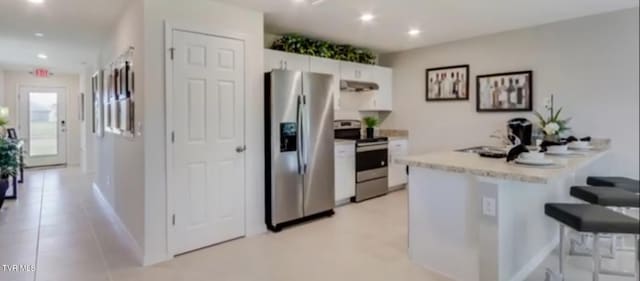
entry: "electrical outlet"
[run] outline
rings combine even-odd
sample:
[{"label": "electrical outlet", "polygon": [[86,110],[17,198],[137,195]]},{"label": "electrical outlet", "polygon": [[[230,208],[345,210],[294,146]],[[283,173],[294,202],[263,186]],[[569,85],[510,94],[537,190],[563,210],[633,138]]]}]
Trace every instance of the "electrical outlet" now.
[{"label": "electrical outlet", "polygon": [[482,211],[483,215],[494,217],[496,216],[496,200],[495,198],[487,197],[483,197],[482,200]]}]

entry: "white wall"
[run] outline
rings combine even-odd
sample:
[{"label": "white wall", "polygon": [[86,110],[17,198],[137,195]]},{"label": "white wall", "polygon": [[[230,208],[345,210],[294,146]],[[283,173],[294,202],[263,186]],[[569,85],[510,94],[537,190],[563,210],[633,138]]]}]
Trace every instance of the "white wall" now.
[{"label": "white wall", "polygon": [[92,117],[93,111],[93,105],[91,83],[91,76],[95,67],[86,67],[80,75],[80,86],[81,92],[85,93],[84,108],[85,119],[80,124],[80,146],[81,154],[80,165],[83,172],[91,174],[95,172],[95,156],[94,149],[95,141],[93,133],[93,121]]},{"label": "white wall", "polygon": [[[96,167],[96,174],[94,182],[119,218],[135,242],[134,247],[141,260],[143,255],[145,238],[144,201],[145,186],[144,177],[144,134],[131,139],[118,136],[105,132],[103,138],[93,136],[95,143],[94,156],[97,160]],[[101,53],[97,65],[101,68],[105,67],[131,46],[135,48],[133,60],[133,68],[135,75],[135,122],[142,122],[144,118],[144,99],[146,94],[144,86],[144,46],[143,23],[143,0],[132,0],[124,11],[121,17],[113,28],[111,36]]]},{"label": "white wall", "polygon": [[10,111],[10,120],[9,127],[15,127],[17,123],[18,110],[17,105],[17,97],[20,86],[60,87],[66,88],[66,109],[67,135],[66,139],[67,165],[79,165],[81,156],[80,145],[80,121],[78,118],[78,104],[80,93],[80,79],[78,74],[56,74],[47,78],[38,78],[25,71],[14,71],[4,70],[4,102]]},{"label": "white wall", "polygon": [[263,118],[263,17],[262,13],[243,9],[207,0],[190,0],[186,1],[166,0],[144,0],[144,22],[145,66],[144,84],[145,88],[144,119],[146,120],[144,134],[146,135],[144,148],[145,202],[145,264],[153,263],[167,258],[167,238],[166,234],[168,217],[166,190],[165,119],[165,83],[164,68],[165,52],[164,21],[175,25],[180,24],[213,31],[219,30],[245,35],[247,39],[245,43],[246,79],[246,125],[245,129],[247,142],[246,163],[247,213],[246,224],[247,234],[251,235],[265,231],[264,215]]},{"label": "white wall", "polygon": [[[613,139],[613,149],[609,156],[602,162],[600,171],[604,174],[639,177],[638,151],[639,147],[638,127],[639,78],[639,45],[638,8],[555,23],[392,54],[384,55],[381,59],[382,64],[393,68],[394,111],[381,126],[385,128],[408,128],[412,137],[411,154],[438,150],[460,148],[481,144],[491,143],[488,136],[495,130],[504,129],[506,120],[518,116],[525,116],[534,121],[533,115],[529,113],[477,113],[475,109],[475,75],[524,70],[534,70],[534,109],[544,111],[542,100],[550,94],[556,94],[556,104],[564,106],[564,116],[574,118],[570,124],[576,136],[608,137]],[[469,63],[471,78],[470,84],[471,100],[458,102],[425,102],[425,69],[434,67]]]},{"label": "white wall", "polygon": [[5,85],[4,87],[5,81],[4,81],[5,79],[4,70],[1,68],[0,69],[0,106],[4,106],[5,102]]}]

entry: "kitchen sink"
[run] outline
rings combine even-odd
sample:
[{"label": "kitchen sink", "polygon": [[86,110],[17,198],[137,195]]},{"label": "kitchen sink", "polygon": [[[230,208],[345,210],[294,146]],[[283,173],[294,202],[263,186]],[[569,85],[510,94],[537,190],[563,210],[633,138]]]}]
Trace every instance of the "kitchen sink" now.
[{"label": "kitchen sink", "polygon": [[474,146],[476,147],[472,147],[456,150],[456,151],[460,152],[477,153],[484,152],[488,152],[503,153],[506,151],[502,148],[493,146]]}]

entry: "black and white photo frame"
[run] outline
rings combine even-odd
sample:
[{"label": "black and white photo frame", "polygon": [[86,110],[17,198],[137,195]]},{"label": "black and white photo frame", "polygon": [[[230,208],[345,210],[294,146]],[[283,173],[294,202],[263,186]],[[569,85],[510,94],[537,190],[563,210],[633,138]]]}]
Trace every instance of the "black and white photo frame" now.
[{"label": "black and white photo frame", "polygon": [[469,100],[469,65],[456,65],[454,66],[431,68],[426,70],[426,101],[450,101]]},{"label": "black and white photo frame", "polygon": [[135,117],[133,108],[135,91],[134,86],[133,55],[133,47],[130,47],[126,52],[121,55],[105,68],[103,76],[104,86],[103,108],[104,114],[104,131],[110,133],[127,137],[134,137],[134,123]]},{"label": "black and white photo frame", "polygon": [[509,112],[532,111],[533,105],[533,71],[515,71],[517,72],[498,73],[494,74],[482,75],[476,77],[476,106],[477,112]]}]

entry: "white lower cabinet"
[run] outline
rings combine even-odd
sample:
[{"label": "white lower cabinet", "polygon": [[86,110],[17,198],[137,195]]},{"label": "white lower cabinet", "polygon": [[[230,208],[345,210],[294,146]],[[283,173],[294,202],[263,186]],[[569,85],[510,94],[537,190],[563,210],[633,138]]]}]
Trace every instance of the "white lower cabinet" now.
[{"label": "white lower cabinet", "polygon": [[348,142],[350,143],[335,143],[335,202],[341,202],[355,196],[355,143]]},{"label": "white lower cabinet", "polygon": [[407,182],[406,166],[404,165],[395,164],[395,159],[399,157],[408,156],[408,140],[404,139],[392,139],[389,143],[389,173],[388,180],[390,188],[400,186],[406,184]]}]

